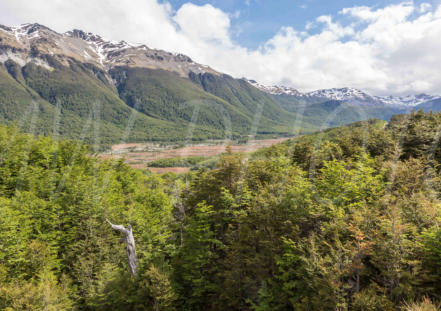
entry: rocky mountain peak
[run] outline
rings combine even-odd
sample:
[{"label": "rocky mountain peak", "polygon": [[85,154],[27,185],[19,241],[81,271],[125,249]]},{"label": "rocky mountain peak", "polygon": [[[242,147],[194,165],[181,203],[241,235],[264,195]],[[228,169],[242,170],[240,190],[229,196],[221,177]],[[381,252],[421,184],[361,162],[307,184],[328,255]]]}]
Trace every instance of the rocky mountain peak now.
[{"label": "rocky mountain peak", "polygon": [[329,99],[334,100],[371,100],[372,96],[360,90],[353,88],[347,87],[340,88],[322,89],[304,94],[309,97],[320,97]]},{"label": "rocky mountain peak", "polygon": [[87,33],[81,30],[77,29],[74,29],[71,31],[66,32],[66,35],[68,35],[74,38],[79,38],[83,40],[89,40],[90,37],[90,33]]},{"label": "rocky mountain peak", "polygon": [[325,89],[322,89],[305,93],[300,92],[294,88],[283,86],[266,86],[261,84],[254,80],[250,80],[243,78],[249,83],[255,87],[267,93],[274,95],[287,95],[305,99],[321,99],[330,100],[347,101],[354,104],[384,105],[399,106],[415,106],[430,101],[441,98],[441,96],[428,95],[423,93],[414,95],[398,96],[372,96],[361,90],[349,87]]},{"label": "rocky mountain peak", "polygon": [[301,96],[302,94],[297,90],[293,88],[284,86],[268,86],[261,84],[254,80],[250,80],[245,78],[242,79],[248,82],[248,83],[264,92],[274,95],[284,95]]},{"label": "rocky mountain peak", "polygon": [[[143,44],[139,45],[131,44],[125,41],[115,41],[107,40],[99,35],[76,29],[60,34],[40,24],[24,24],[17,27],[0,26],[0,39],[2,43],[0,50],[0,62],[12,59],[21,65],[31,62],[41,64],[45,63],[44,55],[56,56],[61,64],[68,66],[70,58],[87,63],[92,63],[106,70],[119,66],[124,66],[166,70],[175,72],[182,76],[187,77],[190,72],[198,73],[210,73],[218,75],[219,73],[207,66],[196,63],[189,57],[185,55],[152,49]],[[49,63],[44,65],[49,68]]]}]

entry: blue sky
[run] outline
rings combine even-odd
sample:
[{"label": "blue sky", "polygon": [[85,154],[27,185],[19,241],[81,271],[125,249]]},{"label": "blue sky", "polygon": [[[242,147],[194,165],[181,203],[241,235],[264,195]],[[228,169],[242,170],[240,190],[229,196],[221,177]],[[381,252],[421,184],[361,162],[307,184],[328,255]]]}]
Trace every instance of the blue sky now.
[{"label": "blue sky", "polygon": [[[271,38],[283,27],[290,26],[297,30],[303,30],[307,23],[314,20],[319,16],[326,15],[338,16],[338,12],[344,8],[359,6],[368,6],[374,8],[382,8],[389,5],[404,2],[398,0],[394,1],[379,0],[375,1],[359,0],[253,0],[195,0],[191,1],[183,0],[168,0],[174,10],[178,10],[182,5],[189,2],[198,5],[210,4],[231,14],[231,26],[232,38],[243,46],[250,48],[256,48]],[[424,2],[433,4],[441,2],[439,1],[431,0],[427,1],[417,0],[412,2],[417,5]]]}]

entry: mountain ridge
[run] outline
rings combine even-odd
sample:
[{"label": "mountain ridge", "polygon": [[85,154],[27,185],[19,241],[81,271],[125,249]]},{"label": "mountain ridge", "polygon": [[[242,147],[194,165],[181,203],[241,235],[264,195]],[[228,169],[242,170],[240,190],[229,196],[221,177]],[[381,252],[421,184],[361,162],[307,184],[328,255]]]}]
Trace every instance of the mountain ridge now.
[{"label": "mountain ridge", "polygon": [[101,131],[100,142],[107,143],[154,141],[176,141],[216,139],[237,139],[250,136],[263,137],[279,137],[311,132],[327,127],[336,126],[370,118],[388,119],[394,114],[408,111],[406,105],[389,105],[363,92],[351,88],[317,91],[305,95],[291,88],[283,87],[266,88],[255,81],[236,78],[195,62],[189,57],[182,54],[152,49],[144,45],[136,45],[121,41],[109,41],[98,35],[75,29],[61,34],[41,24],[25,24],[17,27],[0,26],[0,123],[16,122],[27,125],[27,121],[20,121],[34,105],[38,107],[34,130],[38,134],[51,133],[54,123],[60,123],[59,134],[66,137],[96,142],[94,127],[85,128],[93,115]]},{"label": "mountain ridge", "polygon": [[283,95],[294,96],[305,99],[310,98],[324,98],[330,100],[353,101],[357,101],[361,102],[365,101],[372,102],[376,102],[388,105],[405,106],[414,107],[427,102],[441,98],[441,96],[424,94],[425,93],[417,94],[412,94],[404,96],[395,96],[391,95],[387,96],[373,96],[364,91],[355,88],[347,87],[339,88],[321,89],[303,93],[292,87],[273,85],[275,86],[268,86],[261,84],[254,80],[249,80],[245,78],[243,79],[260,90],[272,95]]},{"label": "mountain ridge", "polygon": [[[185,77],[191,72],[198,74],[209,73],[217,75],[223,74],[208,66],[194,62],[190,57],[180,53],[173,53],[150,48],[143,44],[134,44],[123,41],[108,40],[99,35],[78,29],[74,29],[63,33],[59,33],[41,24],[36,23],[32,24],[25,24],[15,27],[0,25],[0,30],[14,36],[21,45],[21,49],[15,46],[18,51],[28,48],[32,50],[34,54],[38,53],[38,48],[55,48],[55,51],[45,51],[51,53],[61,52],[66,55],[75,56],[82,62],[92,62],[96,65],[106,68],[118,66],[141,67],[152,69],[162,69],[176,72]],[[287,95],[308,98],[316,97],[331,100],[365,100],[376,101],[390,105],[397,105],[416,106],[425,102],[441,98],[441,96],[423,94],[412,94],[404,96],[373,96],[364,91],[349,87],[322,89],[309,92],[301,92],[294,88],[280,85],[268,86],[261,84],[256,81],[243,78],[253,86],[266,93],[273,95]],[[50,37],[52,41],[40,42],[42,37]],[[19,63],[23,64],[36,59],[22,59]],[[82,53],[72,54],[76,49],[83,48]],[[39,65],[50,68],[49,64],[40,61]],[[87,46],[81,46],[81,40]],[[54,42],[57,48],[53,46]]]},{"label": "mountain ridge", "polygon": [[171,71],[175,71],[184,77],[190,72],[220,74],[208,66],[196,63],[188,56],[178,53],[173,53],[155,49],[151,49],[143,44],[137,45],[128,43],[125,41],[117,41],[107,40],[99,35],[76,29],[63,33],[59,33],[41,24],[35,23],[33,24],[26,24],[16,27],[0,26],[0,31],[2,34],[2,47],[5,48],[9,43],[11,48],[9,51],[22,66],[28,62],[35,61],[35,57],[27,57],[26,52],[31,52],[31,56],[36,56],[39,54],[62,55],[72,57],[81,62],[90,62],[104,69],[117,66],[146,67],[152,69],[162,69]]},{"label": "mountain ridge", "polygon": [[[290,130],[289,119],[295,116],[281,108],[280,104],[268,95],[229,76],[218,72],[207,66],[196,63],[186,56],[181,54],[151,49],[144,45],[133,46],[124,41],[116,42],[107,41],[100,36],[78,30],[74,30],[61,34],[39,24],[26,24],[19,27],[0,27],[0,70],[4,71],[5,86],[0,91],[0,98],[8,98],[0,106],[0,118],[4,122],[15,121],[25,108],[31,106],[34,100],[46,107],[49,114],[56,115],[54,108],[60,106],[64,128],[69,124],[75,128],[68,137],[76,138],[81,137],[81,129],[93,111],[93,103],[101,103],[100,122],[111,122],[102,125],[106,129],[105,140],[109,142],[118,142],[117,137],[124,136],[126,116],[138,112],[133,130],[127,139],[131,141],[205,139],[236,138],[248,135],[254,131],[254,135],[287,136]],[[39,119],[38,133],[47,133],[51,128]],[[20,102],[8,89],[25,89]],[[261,117],[256,125],[255,117],[260,103],[262,103]],[[92,132],[88,131],[87,141],[92,141]],[[191,79],[191,74],[203,80]],[[16,111],[7,115],[8,111]]]}]

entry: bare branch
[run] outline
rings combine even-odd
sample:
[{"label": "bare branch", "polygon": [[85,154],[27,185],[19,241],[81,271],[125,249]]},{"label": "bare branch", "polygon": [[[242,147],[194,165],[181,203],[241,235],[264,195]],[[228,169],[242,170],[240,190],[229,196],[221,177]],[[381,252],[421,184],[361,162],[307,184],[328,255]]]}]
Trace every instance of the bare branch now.
[{"label": "bare branch", "polygon": [[110,225],[113,229],[119,231],[124,234],[124,240],[126,244],[126,250],[128,262],[129,269],[132,276],[136,274],[137,267],[137,263],[136,250],[135,243],[133,235],[132,228],[130,225],[126,228],[124,226],[120,225],[115,225],[111,223],[107,218],[106,220]]}]

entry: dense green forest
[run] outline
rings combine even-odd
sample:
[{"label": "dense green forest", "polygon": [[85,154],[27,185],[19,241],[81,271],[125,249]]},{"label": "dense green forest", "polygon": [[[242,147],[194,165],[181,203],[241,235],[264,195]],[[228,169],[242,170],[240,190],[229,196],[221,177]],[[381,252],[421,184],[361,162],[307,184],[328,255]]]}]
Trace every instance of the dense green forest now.
[{"label": "dense green forest", "polygon": [[[441,298],[441,144],[441,114],[420,112],[407,115],[396,115],[389,122],[370,120],[301,137],[259,151],[250,156],[226,152],[213,169],[204,169],[185,175],[155,175],[130,168],[120,161],[111,162],[96,160],[86,146],[70,141],[34,137],[5,126],[0,129],[0,310],[369,310],[436,310]],[[129,274],[121,236],[106,223],[106,217],[115,223],[133,226],[140,268],[134,277]]]},{"label": "dense green forest", "polygon": [[[189,139],[196,141],[228,138],[235,139],[244,137],[252,131],[253,124],[257,124],[255,131],[258,136],[268,137],[288,135],[293,131],[290,121],[297,115],[283,109],[277,101],[243,81],[236,80],[226,75],[218,78],[211,84],[211,88],[206,90],[197,82],[168,71],[142,68],[116,67],[107,72],[91,64],[69,59],[68,65],[60,63],[54,56],[45,55],[44,59],[52,66],[51,70],[31,63],[21,66],[10,59],[0,66],[0,124],[13,123],[24,131],[46,135],[56,131],[62,137],[85,141],[94,144],[98,133],[101,146],[126,141],[185,141]],[[300,121],[296,130],[310,131],[318,127]],[[205,80],[214,79],[213,75],[204,75]],[[260,116],[258,125],[254,120],[256,115]]]},{"label": "dense green forest", "polygon": [[170,167],[188,167],[192,169],[197,169],[203,167],[207,167],[214,168],[214,167],[218,161],[218,157],[216,156],[207,157],[199,156],[190,156],[188,157],[179,157],[165,158],[154,160],[148,163],[148,167],[163,167],[161,168]]}]

